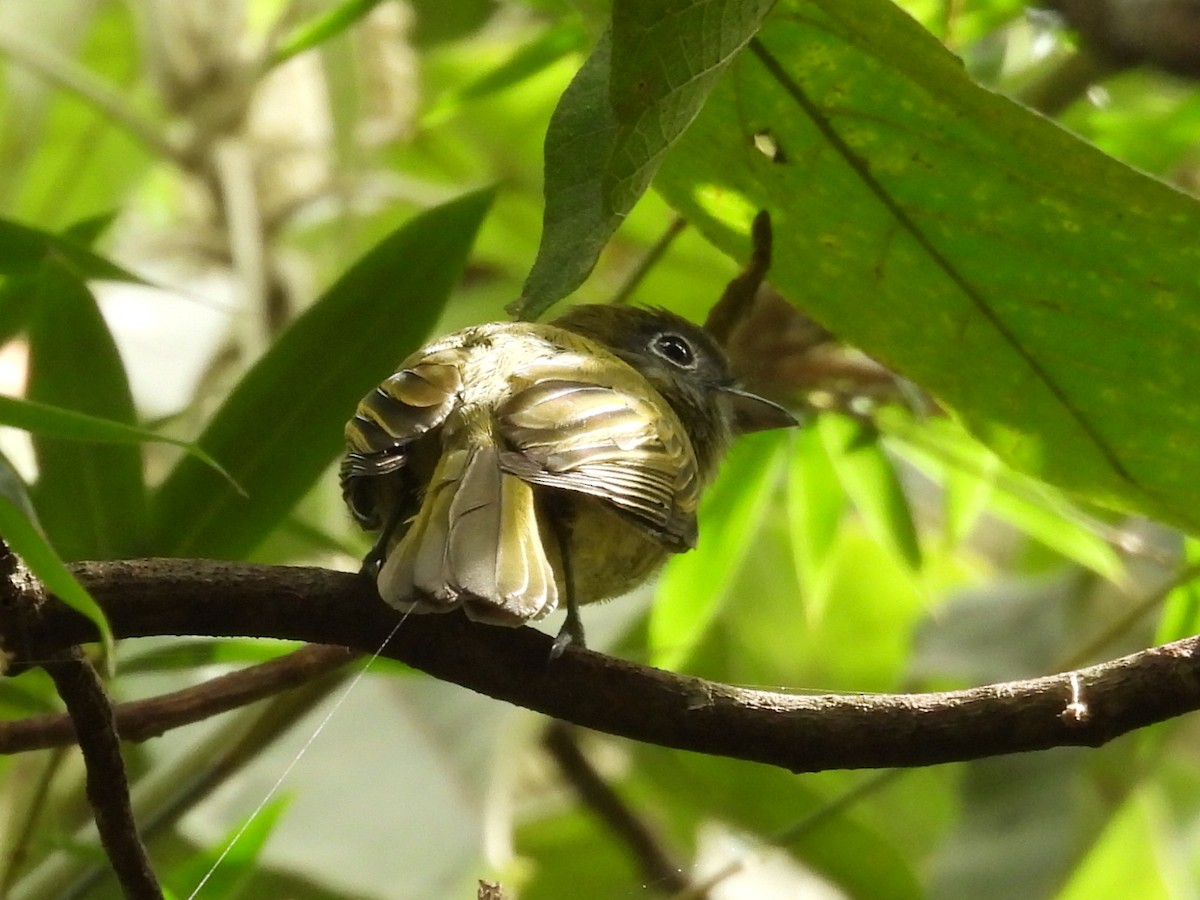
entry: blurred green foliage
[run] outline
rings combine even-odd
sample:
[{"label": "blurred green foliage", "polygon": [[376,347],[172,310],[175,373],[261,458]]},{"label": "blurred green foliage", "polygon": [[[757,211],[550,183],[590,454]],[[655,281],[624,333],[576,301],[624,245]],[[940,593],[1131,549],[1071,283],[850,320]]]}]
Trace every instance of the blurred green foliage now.
[{"label": "blurred green foliage", "polygon": [[[420,342],[452,327],[499,317],[519,297],[535,312],[563,298],[599,302],[630,286],[633,301],[701,318],[747,255],[749,217],[765,206],[776,221],[774,284],[789,303],[906,378],[881,397],[838,379],[776,386],[809,414],[801,433],[761,436],[737,446],[702,509],[700,547],[666,569],[652,604],[628,598],[587,613],[592,640],[616,655],[734,684],[805,693],[936,690],[1048,673],[1200,631],[1194,540],[1174,529],[1196,527],[1198,275],[1194,264],[1200,106],[1194,85],[1147,70],[1117,71],[1067,92],[1059,126],[1005,97],[1046,95],[1080,51],[1076,38],[1008,0],[691,0],[396,2],[246,0],[224,4],[16,0],[0,6],[0,410],[0,529],[47,582],[78,604],[58,559],[187,553],[352,569],[368,544],[343,512],[332,471],[343,421],[361,394]],[[236,837],[205,896],[469,897],[478,878],[501,880],[513,896],[608,898],[662,893],[621,840],[579,803],[541,748],[539,718],[381,664],[346,692],[326,726],[323,692],[230,715],[128,750],[137,808],[165,883],[183,897]],[[1184,718],[1105,746],[893,773],[829,772],[803,776],[587,734],[583,750],[693,884],[722,871],[720,896],[1009,897],[1181,896],[1200,892],[1200,730]],[[119,896],[85,827],[81,766],[72,754],[45,750],[0,759],[0,897]],[[164,692],[287,650],[277,642],[157,640],[119,646],[111,689],[118,700]],[[0,708],[10,720],[57,707],[50,682],[35,671],[0,683]],[[679,214],[690,223],[638,284],[629,279]],[[284,772],[283,795],[254,814]]]}]

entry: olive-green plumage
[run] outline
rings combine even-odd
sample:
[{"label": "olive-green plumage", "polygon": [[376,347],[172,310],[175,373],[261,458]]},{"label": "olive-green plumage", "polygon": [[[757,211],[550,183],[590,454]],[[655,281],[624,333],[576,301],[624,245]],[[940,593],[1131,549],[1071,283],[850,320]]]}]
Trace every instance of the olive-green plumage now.
[{"label": "olive-green plumage", "polygon": [[515,626],[547,615],[566,596],[570,615],[561,638],[583,640],[575,606],[625,593],[649,577],[671,553],[691,549],[697,536],[696,512],[701,492],[737,433],[795,424],[784,409],[737,389],[721,347],[699,327],[668,312],[615,306],[577,306],[552,324],[494,323],[468,328],[430,343],[404,361],[398,371],[364,398],[346,428],[348,449],[341,468],[342,493],[362,526],[383,532],[364,567],[374,572],[382,599],[403,610],[440,612],[462,607],[473,620]]}]

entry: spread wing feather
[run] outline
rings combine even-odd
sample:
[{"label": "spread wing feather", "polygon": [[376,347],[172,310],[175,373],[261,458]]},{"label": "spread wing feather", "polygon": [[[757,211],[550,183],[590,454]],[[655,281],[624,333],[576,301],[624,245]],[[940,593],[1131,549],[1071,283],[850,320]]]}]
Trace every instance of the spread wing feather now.
[{"label": "spread wing feather", "polygon": [[501,468],[531,483],[588,494],[602,500],[676,549],[687,549],[695,544],[699,483],[696,460],[681,424],[674,412],[614,387],[556,378],[536,383],[513,394],[497,411],[497,425],[506,450],[500,454]]},{"label": "spread wing feather", "polygon": [[363,488],[364,480],[401,471],[409,462],[409,445],[442,424],[455,406],[463,386],[461,374],[458,366],[430,356],[396,372],[363,398],[345,429],[348,450],[342,461],[340,476],[343,494],[354,514],[366,528],[379,528],[382,523],[378,492]]}]

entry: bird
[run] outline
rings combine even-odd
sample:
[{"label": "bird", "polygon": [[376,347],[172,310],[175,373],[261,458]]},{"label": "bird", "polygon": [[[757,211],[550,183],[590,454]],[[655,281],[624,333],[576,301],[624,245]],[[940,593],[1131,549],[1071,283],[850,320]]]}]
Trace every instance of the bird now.
[{"label": "bird", "polygon": [[566,599],[567,617],[550,651],[553,659],[570,645],[585,646],[579,606],[624,594],[648,579],[673,554],[693,549],[698,537],[697,512],[701,496],[736,435],[797,424],[787,409],[738,387],[720,344],[704,328],[664,309],[585,303],[549,323],[495,322],[465,328],[426,344],[362,399],[345,429],[347,447],[339,472],[348,510],[363,528],[381,533],[363,563],[384,601],[400,610],[425,613],[462,609],[472,621],[513,627],[545,617]]}]

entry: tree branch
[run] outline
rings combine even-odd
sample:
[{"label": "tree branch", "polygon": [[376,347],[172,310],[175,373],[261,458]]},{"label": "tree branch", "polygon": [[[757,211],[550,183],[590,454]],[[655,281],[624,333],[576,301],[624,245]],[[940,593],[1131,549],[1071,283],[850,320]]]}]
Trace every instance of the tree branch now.
[{"label": "tree branch", "polygon": [[[1071,673],[951,692],[899,695],[797,696],[744,689],[665,672],[577,648],[549,663],[550,637],[530,628],[508,629],[473,624],[458,614],[408,617],[382,653],[446,681],[589,728],[660,745],[772,764],[794,771],[929,765],[1067,745],[1098,746],[1126,732],[1200,708],[1200,638],[1194,637]],[[372,653],[394,629],[398,614],[378,600],[371,582],[357,575],[326,570],[205,561],[159,560],[75,564],[72,569],[106,611],[118,637],[161,635],[262,636],[340,645]],[[33,664],[70,645],[97,639],[94,625],[55,599],[35,605],[0,603],[0,635],[15,664]]]},{"label": "tree branch", "polygon": [[56,653],[54,659],[44,664],[71,716],[86,766],[86,791],[100,838],[125,895],[129,900],[162,900],[163,895],[137,831],[129,795],[128,783],[111,706],[98,675],[77,646],[72,646]]},{"label": "tree branch", "polygon": [[691,885],[683,870],[648,824],[640,819],[592,765],[581,749],[570,726],[556,720],[549,725],[543,738],[543,745],[557,765],[563,777],[574,790],[580,800],[625,847],[634,858],[646,886],[661,893],[672,895],[691,889]]}]

